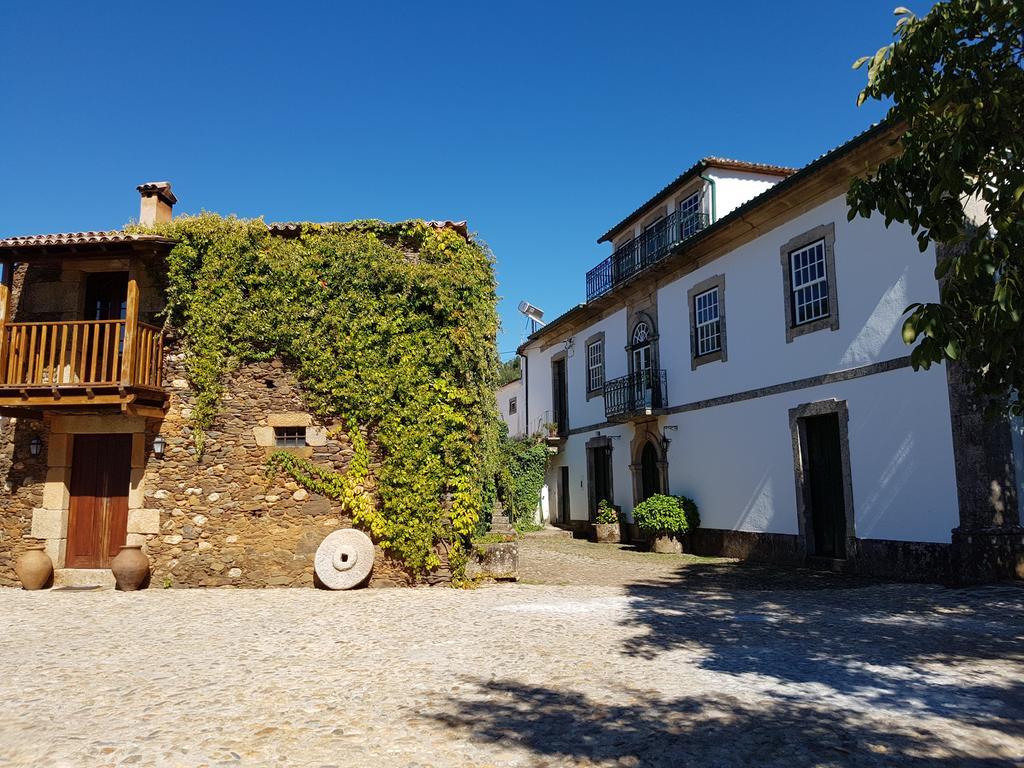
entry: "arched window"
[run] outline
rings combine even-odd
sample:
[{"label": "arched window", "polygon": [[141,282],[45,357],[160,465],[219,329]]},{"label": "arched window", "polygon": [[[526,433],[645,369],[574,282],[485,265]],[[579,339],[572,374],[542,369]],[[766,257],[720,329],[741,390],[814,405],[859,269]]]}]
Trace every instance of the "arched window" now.
[{"label": "arched window", "polygon": [[650,371],[653,367],[651,339],[651,328],[647,321],[641,320],[634,327],[631,337],[631,367],[634,374]]}]

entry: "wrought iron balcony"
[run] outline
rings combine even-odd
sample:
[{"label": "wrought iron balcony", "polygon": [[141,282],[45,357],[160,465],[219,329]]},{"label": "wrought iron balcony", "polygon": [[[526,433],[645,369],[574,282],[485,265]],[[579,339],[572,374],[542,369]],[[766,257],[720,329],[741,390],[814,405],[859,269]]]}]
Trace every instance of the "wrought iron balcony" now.
[{"label": "wrought iron balcony", "polygon": [[617,285],[650,266],[662,260],[678,245],[708,226],[710,217],[703,213],[686,213],[676,211],[655,224],[639,236],[632,239],[621,246],[609,257],[587,273],[587,302],[591,301],[610,291]]},{"label": "wrought iron balcony", "polygon": [[605,416],[608,421],[630,421],[641,417],[656,415],[667,406],[667,379],[665,370],[651,370],[637,372],[607,381],[604,386],[604,394]]}]

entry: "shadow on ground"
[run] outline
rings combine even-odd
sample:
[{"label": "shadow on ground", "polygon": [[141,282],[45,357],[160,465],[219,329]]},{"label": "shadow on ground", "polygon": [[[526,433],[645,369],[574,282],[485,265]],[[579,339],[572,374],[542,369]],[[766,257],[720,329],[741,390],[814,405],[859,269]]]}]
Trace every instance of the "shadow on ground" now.
[{"label": "shadow on ground", "polygon": [[[696,565],[681,568],[672,578],[626,586],[630,599],[624,623],[641,631],[625,641],[623,653],[645,659],[680,648],[699,652],[701,667],[730,675],[753,674],[796,685],[794,696],[802,697],[807,686],[823,685],[835,693],[850,695],[870,706],[895,707],[997,727],[1009,735],[1024,737],[1024,586],[1013,584],[957,589],[931,585],[883,583],[800,569],[782,569],[750,565]],[[1016,674],[954,675],[956,668],[990,661]]]},{"label": "shadow on ground", "polygon": [[[451,701],[431,716],[479,740],[526,748],[536,756],[536,765],[560,763],[687,766],[777,765],[782,766],[1006,766],[1024,764],[1024,586],[1012,584],[955,590],[933,585],[885,583],[812,571],[732,564],[688,564],[673,573],[623,587],[628,598],[620,621],[625,637],[617,653],[636,660],[638,675],[597,700],[567,686],[545,687],[514,681],[473,680],[481,695]],[[642,681],[644,665],[666,655],[680,662],[676,680]],[[673,695],[660,699],[656,688]]]},{"label": "shadow on ground", "polygon": [[624,693],[644,700],[610,706],[582,695],[509,681],[473,681],[482,695],[490,699],[485,707],[473,700],[461,700],[431,717],[450,728],[487,743],[526,749],[536,757],[527,765],[584,764],[639,766],[787,766],[910,766],[1007,768],[1017,763],[1007,758],[977,756],[986,749],[983,744],[961,743],[952,749],[935,734],[922,728],[913,730],[888,728],[859,714],[830,711],[826,708],[780,701],[753,708],[734,698],[714,693],[674,699],[654,699],[640,691]]}]

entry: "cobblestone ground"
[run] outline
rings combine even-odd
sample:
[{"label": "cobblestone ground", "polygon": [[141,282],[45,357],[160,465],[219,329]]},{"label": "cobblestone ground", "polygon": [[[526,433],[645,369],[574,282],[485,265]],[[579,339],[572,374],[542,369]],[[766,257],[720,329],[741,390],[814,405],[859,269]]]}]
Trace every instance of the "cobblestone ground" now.
[{"label": "cobblestone ground", "polygon": [[1024,590],[1014,584],[956,591],[936,586],[876,584],[808,573],[645,556],[585,543],[532,539],[524,547],[524,571],[543,582],[551,564],[576,565],[555,575],[572,583],[592,572],[619,573],[620,583],[500,585],[465,591],[430,589],[333,593],[300,589],[53,593],[0,589],[0,633],[4,664],[0,680],[0,766],[591,766],[1011,766],[1024,762]]}]

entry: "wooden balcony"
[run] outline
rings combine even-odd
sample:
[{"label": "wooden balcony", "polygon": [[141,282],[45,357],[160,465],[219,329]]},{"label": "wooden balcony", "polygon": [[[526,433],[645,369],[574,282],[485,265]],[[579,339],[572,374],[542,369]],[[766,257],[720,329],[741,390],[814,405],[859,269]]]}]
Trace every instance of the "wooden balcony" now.
[{"label": "wooden balcony", "polygon": [[0,326],[0,414],[18,415],[30,410],[111,408],[116,407],[142,415],[161,416],[167,396],[162,387],[163,331],[155,326],[125,320],[7,323]]}]

